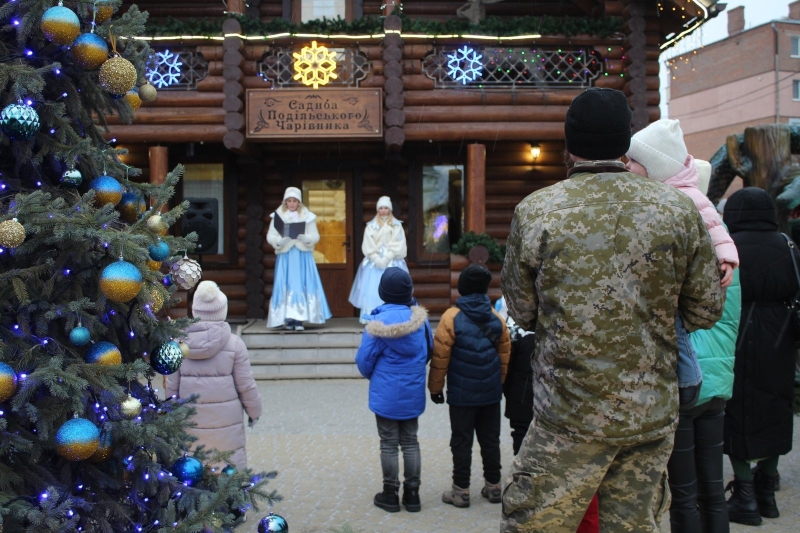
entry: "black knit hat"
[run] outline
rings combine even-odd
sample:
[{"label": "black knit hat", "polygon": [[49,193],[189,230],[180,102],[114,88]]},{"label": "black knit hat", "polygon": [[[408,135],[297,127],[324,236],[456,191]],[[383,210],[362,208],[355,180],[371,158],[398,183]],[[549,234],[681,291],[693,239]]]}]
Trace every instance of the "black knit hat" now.
[{"label": "black knit hat", "polygon": [[378,289],[379,297],[386,303],[390,303],[410,306],[415,304],[413,297],[413,286],[412,281],[408,273],[402,269],[397,267],[390,267],[385,270],[381,278]]},{"label": "black knit hat", "polygon": [[588,160],[611,160],[619,158],[627,152],[630,146],[632,113],[625,95],[618,90],[603,88],[590,88],[574,98],[566,114],[565,127],[566,148],[569,153]]},{"label": "black knit hat", "polygon": [[463,297],[471,294],[486,294],[488,290],[492,277],[490,272],[484,267],[476,264],[472,264],[463,270],[459,277],[458,284],[458,291]]},{"label": "black knit hat", "polygon": [[724,206],[723,220],[731,234],[740,231],[778,231],[779,228],[775,204],[770,194],[764,190],[756,187],[747,187],[737,191],[730,196]]}]

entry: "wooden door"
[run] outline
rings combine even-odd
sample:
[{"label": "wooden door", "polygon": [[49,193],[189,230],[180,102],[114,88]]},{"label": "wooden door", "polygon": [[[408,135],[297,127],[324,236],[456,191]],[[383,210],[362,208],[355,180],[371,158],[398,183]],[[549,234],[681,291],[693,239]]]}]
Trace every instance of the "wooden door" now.
[{"label": "wooden door", "polygon": [[334,317],[354,317],[354,309],[348,299],[354,276],[352,197],[352,180],[348,172],[330,172],[331,176],[326,176],[327,172],[315,172],[314,179],[302,179],[302,188],[303,202],[309,210],[317,215],[316,223],[321,238],[314,251],[314,256],[329,306]]}]

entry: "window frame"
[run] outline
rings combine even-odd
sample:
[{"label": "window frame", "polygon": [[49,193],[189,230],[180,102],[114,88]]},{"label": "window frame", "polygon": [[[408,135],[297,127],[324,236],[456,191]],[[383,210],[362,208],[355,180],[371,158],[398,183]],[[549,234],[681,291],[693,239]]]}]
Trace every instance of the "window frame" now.
[{"label": "window frame", "polygon": [[796,79],[792,80],[792,97],[793,101],[800,101],[800,79]]},{"label": "window frame", "polygon": [[[800,58],[800,35],[794,35],[790,34],[790,58]],[[794,53],[796,47],[797,53]]]}]

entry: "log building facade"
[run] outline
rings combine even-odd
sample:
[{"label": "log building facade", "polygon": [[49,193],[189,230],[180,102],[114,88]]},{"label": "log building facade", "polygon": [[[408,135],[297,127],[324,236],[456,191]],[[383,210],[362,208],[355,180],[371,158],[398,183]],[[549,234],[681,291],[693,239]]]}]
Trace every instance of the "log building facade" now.
[{"label": "log building facade", "polygon": [[[218,220],[218,239],[201,259],[205,278],[216,281],[229,298],[229,319],[265,318],[271,293],[275,254],[265,239],[270,213],[279,206],[286,186],[300,187],[309,208],[317,214],[322,239],[314,253],[334,316],[355,316],[347,298],[361,254],[364,224],[374,216],[377,198],[390,195],[396,217],[404,222],[409,249],[407,260],[418,300],[434,314],[441,314],[456,297],[456,279],[466,259],[449,255],[450,247],[465,230],[486,233],[504,243],[516,204],[530,193],[565,178],[563,123],[569,102],[586,87],[610,87],[624,91],[631,105],[635,130],[659,118],[659,53],[716,14],[713,0],[663,0],[659,3],[640,0],[509,0],[483,4],[461,0],[341,0],[325,3],[306,0],[228,0],[226,13],[218,0],[187,2],[138,0],[137,4],[157,23],[167,18],[217,17],[219,37],[176,35],[151,40],[154,55],[148,78],[160,90],[156,101],[139,109],[133,125],[110,122],[109,135],[129,151],[123,162],[143,169],[143,180],[159,181],[178,163],[187,167],[178,198],[195,199],[200,214]],[[604,37],[593,35],[431,35],[402,29],[410,20],[455,21],[459,10],[476,17],[482,9],[496,20],[543,16],[617,18],[620,31]],[[276,19],[298,22],[312,18],[340,15],[349,20],[382,15],[383,31],[362,35],[273,34],[249,36],[233,13],[265,22]],[[493,281],[492,296],[497,297],[499,282]],[[501,265],[489,264],[497,275]]]}]

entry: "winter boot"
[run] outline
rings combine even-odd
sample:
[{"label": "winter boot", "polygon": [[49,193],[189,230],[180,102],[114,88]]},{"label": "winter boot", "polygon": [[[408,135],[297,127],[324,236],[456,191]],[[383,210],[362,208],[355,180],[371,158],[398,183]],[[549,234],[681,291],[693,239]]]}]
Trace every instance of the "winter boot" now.
[{"label": "winter boot", "polygon": [[[774,478],[774,491],[776,492],[780,491],[780,473],[776,471]],[[759,466],[756,464],[751,470],[754,480],[756,475],[756,474],[759,470]]]},{"label": "winter boot", "polygon": [[377,493],[374,498],[374,505],[388,512],[394,513],[400,511],[400,506],[398,494],[398,487],[384,484],[383,488],[383,492]]},{"label": "winter boot", "polygon": [[470,500],[469,489],[463,489],[454,484],[453,483],[452,489],[444,492],[442,496],[442,501],[460,508],[466,508],[470,506]]},{"label": "winter boot", "polygon": [[421,511],[421,503],[419,495],[419,489],[414,489],[404,488],[403,493],[402,499],[402,503],[405,507],[408,512],[417,512]]},{"label": "winter boot", "polygon": [[727,501],[728,511],[729,521],[747,525],[760,525],[762,521],[755,495],[755,490],[753,481],[746,481],[736,478],[728,484],[725,491],[732,490],[732,497]]},{"label": "winter boot", "polygon": [[775,495],[775,476],[770,477],[758,470],[753,480],[755,488],[756,499],[761,516],[769,518],[778,518],[780,515],[776,504]]},{"label": "winter boot", "polygon": [[492,484],[485,480],[485,485],[481,491],[481,496],[488,499],[489,503],[501,503],[501,488],[499,484]]}]

